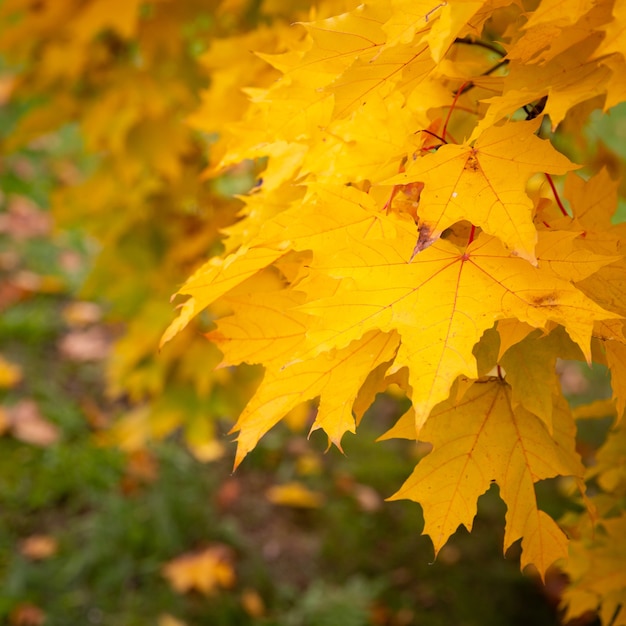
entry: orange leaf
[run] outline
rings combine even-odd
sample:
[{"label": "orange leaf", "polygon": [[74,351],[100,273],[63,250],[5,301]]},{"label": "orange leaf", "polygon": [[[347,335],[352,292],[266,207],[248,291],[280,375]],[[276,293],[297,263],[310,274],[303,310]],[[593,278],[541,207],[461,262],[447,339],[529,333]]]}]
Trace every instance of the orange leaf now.
[{"label": "orange leaf", "polygon": [[0,354],[0,389],[13,387],[21,381],[23,375],[21,368],[5,359]]},{"label": "orange leaf", "polygon": [[162,572],[177,593],[185,593],[196,590],[206,595],[212,594],[221,589],[227,589],[233,586],[235,582],[235,576],[230,549],[224,545],[219,544],[207,548],[199,552],[186,553],[170,561],[164,566]]},{"label": "orange leaf", "polygon": [[32,535],[21,542],[20,547],[20,553],[32,560],[42,560],[47,559],[55,555],[58,549],[58,544],[55,538],[49,535]]}]

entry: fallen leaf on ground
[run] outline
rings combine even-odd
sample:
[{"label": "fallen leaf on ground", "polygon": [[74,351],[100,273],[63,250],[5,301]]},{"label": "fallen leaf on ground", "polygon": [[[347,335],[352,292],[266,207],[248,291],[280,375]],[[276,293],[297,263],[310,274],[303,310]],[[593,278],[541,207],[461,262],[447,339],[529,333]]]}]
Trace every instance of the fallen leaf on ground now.
[{"label": "fallen leaf on ground", "polygon": [[274,504],[302,508],[318,508],[324,503],[324,496],[309,489],[301,483],[297,482],[292,482],[281,485],[277,485],[270,488],[266,494],[268,500]]},{"label": "fallen leaf on ground", "polygon": [[127,458],[125,472],[121,482],[122,490],[125,494],[135,493],[143,487],[154,482],[158,478],[159,472],[159,467],[157,459],[146,449],[138,449],[130,452]]},{"label": "fallen leaf on ground", "polygon": [[9,616],[9,623],[13,626],[39,626],[45,623],[46,616],[42,609],[33,604],[27,603],[20,603],[11,612]]},{"label": "fallen leaf on ground", "polygon": [[19,550],[22,555],[32,560],[45,560],[55,555],[58,549],[58,544],[56,539],[49,535],[39,534],[41,535],[32,535],[23,540],[19,546]]},{"label": "fallen leaf on ground", "polygon": [[49,234],[51,227],[51,218],[49,214],[41,210],[29,199],[22,196],[12,196],[9,200],[8,208],[7,212],[0,215],[0,232],[5,233],[15,239],[19,240],[23,240],[35,237],[41,237]]},{"label": "fallen leaf on ground", "polygon": [[161,614],[157,619],[157,626],[187,626],[186,622],[183,621],[169,614]]},{"label": "fallen leaf on ground", "polygon": [[254,589],[248,588],[243,590],[241,597],[241,603],[244,610],[250,617],[259,619],[265,615],[265,604],[259,593]]},{"label": "fallen leaf on ground", "polygon": [[22,369],[18,366],[5,359],[0,354],[0,388],[8,389],[13,387],[21,381],[22,377]]},{"label": "fallen leaf on ground", "polygon": [[181,594],[196,590],[206,595],[210,595],[220,589],[227,589],[233,586],[235,582],[235,572],[233,567],[231,550],[225,545],[219,544],[207,548],[200,552],[192,552],[186,553],[170,561],[163,567],[162,572],[174,590]]},{"label": "fallen leaf on ground", "polygon": [[79,301],[75,301],[67,305],[63,311],[63,318],[68,325],[72,327],[79,327],[93,324],[101,320],[102,314],[102,310],[100,306],[93,302]]},{"label": "fallen leaf on ground", "polygon": [[11,283],[19,290],[24,291],[24,296],[34,293],[42,293],[51,294],[62,293],[66,288],[65,282],[57,276],[49,275],[41,275],[31,271],[25,270],[21,270],[11,277]]},{"label": "fallen leaf on ground", "polygon": [[43,447],[50,446],[59,440],[60,436],[60,431],[58,427],[44,418],[41,413],[37,404],[32,400],[23,400],[12,406],[5,408],[5,412],[8,422],[10,431],[15,438],[26,443]]},{"label": "fallen leaf on ground", "polygon": [[99,327],[94,327],[84,330],[79,330],[71,331],[60,340],[58,346],[60,352],[63,357],[73,361],[83,362],[90,361],[99,361],[104,359],[108,356],[110,349],[110,342],[103,329]]},{"label": "fallen leaf on ground", "polygon": [[5,281],[0,286],[0,311],[6,310],[29,295],[30,294],[24,292],[24,290],[17,285],[13,284],[13,282]]},{"label": "fallen leaf on ground", "polygon": [[196,442],[188,442],[188,446],[190,451],[196,459],[203,463],[207,463],[219,460],[226,454],[225,446],[220,442],[213,440],[214,441]]}]

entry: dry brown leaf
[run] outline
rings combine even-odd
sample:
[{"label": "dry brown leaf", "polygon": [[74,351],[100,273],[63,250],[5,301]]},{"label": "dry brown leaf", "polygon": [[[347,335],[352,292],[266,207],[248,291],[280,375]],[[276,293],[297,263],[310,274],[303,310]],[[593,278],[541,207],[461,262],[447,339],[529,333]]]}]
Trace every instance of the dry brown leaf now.
[{"label": "dry brown leaf", "polygon": [[62,278],[52,275],[41,275],[28,270],[19,270],[10,278],[10,283],[16,292],[16,300],[22,299],[32,294],[37,293],[55,294],[64,292],[66,288],[66,283]]},{"label": "dry brown leaf", "polygon": [[40,534],[29,536],[20,543],[19,550],[22,555],[32,560],[45,560],[55,555],[58,549],[58,542],[53,536]]},{"label": "dry brown leaf", "polygon": [[7,213],[0,214],[0,232],[4,233],[17,240],[23,240],[35,237],[47,236],[50,232],[52,222],[49,214],[39,209],[33,201],[23,196],[10,196]]},{"label": "dry brown leaf", "polygon": [[142,487],[153,482],[157,479],[159,471],[158,462],[152,454],[146,449],[140,449],[132,451],[128,454],[125,474],[122,480],[122,490],[127,494],[134,493]]},{"label": "dry brown leaf", "polygon": [[242,492],[241,482],[236,477],[230,477],[222,482],[219,487],[216,494],[216,502],[220,511],[224,511],[229,509],[240,499]]},{"label": "dry brown leaf", "polygon": [[24,291],[22,288],[12,282],[6,281],[0,283],[0,311],[6,310],[18,302],[28,297],[29,293]]},{"label": "dry brown leaf", "polygon": [[83,330],[74,330],[65,335],[58,343],[58,349],[63,357],[73,361],[83,362],[92,361],[99,361],[104,359],[108,356],[110,349],[110,341],[102,327],[94,327]]},{"label": "dry brown leaf", "polygon": [[5,411],[12,435],[17,439],[26,443],[43,447],[49,446],[55,443],[59,440],[61,434],[59,428],[54,424],[45,419],[42,415],[37,404],[32,400],[23,400],[12,406],[5,408]]},{"label": "dry brown leaf", "polygon": [[373,488],[367,485],[357,484],[354,488],[354,496],[362,510],[369,513],[379,511],[383,504],[383,499],[379,493]]},{"label": "dry brown leaf", "polygon": [[63,317],[66,323],[72,327],[81,327],[96,323],[102,318],[102,308],[97,304],[92,302],[80,301],[74,301],[67,305],[63,311]]},{"label": "dry brown leaf", "polygon": [[9,623],[13,626],[39,626],[45,623],[46,616],[42,609],[33,604],[27,603],[21,603],[12,610],[9,616]]}]

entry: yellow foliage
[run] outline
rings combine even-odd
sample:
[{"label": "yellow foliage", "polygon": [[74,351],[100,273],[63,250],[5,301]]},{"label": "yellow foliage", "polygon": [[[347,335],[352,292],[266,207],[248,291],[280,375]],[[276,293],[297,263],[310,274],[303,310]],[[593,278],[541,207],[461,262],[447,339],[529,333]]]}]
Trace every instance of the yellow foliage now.
[{"label": "yellow foliage", "polygon": [[[309,401],[320,400],[312,428],[321,428],[338,448],[344,432],[352,432],[377,394],[392,385],[411,399],[411,408],[386,435],[425,441],[433,446],[395,497],[414,498],[424,509],[427,531],[437,553],[460,524],[471,528],[478,497],[495,481],[507,506],[504,548],[522,538],[522,567],[533,564],[541,574],[568,555],[568,539],[554,520],[538,509],[533,484],[549,477],[570,476],[582,492],[583,477],[595,481],[602,494],[583,500],[598,517],[601,534],[577,520],[578,538],[571,542],[570,616],[599,606],[606,621],[623,603],[624,583],[609,545],[623,557],[623,429],[611,434],[595,469],[585,473],[574,447],[575,426],[554,373],[558,357],[600,362],[610,367],[618,424],[626,408],[626,371],[624,226],[612,224],[620,187],[615,164],[585,152],[584,123],[594,107],[607,109],[626,100],[625,3],[611,0],[574,2],[509,0],[373,0],[365,4],[329,0],[288,15],[281,3],[268,2],[257,11],[264,25],[252,29],[243,16],[252,5],[242,1],[120,2],[60,0],[38,11],[22,0],[5,0],[0,15],[9,26],[0,51],[25,70],[11,79],[11,97],[47,99],[23,117],[11,141],[14,146],[69,120],[81,125],[87,149],[98,154],[99,166],[81,185],[56,194],[54,211],[62,224],[79,223],[104,246],[87,290],[111,301],[110,320],[129,322],[127,335],[118,342],[110,361],[110,388],[137,404],[108,436],[132,450],[181,426],[198,457],[211,460],[222,451],[210,443],[213,414],[238,414],[236,465],[276,423]],[[209,550],[167,570],[180,591],[195,588],[205,592],[234,579],[227,566]],[[263,380],[241,413],[238,400],[247,393],[223,394],[222,389],[248,389],[249,377],[233,367],[245,363],[264,366]],[[185,298],[174,321],[168,320],[166,298],[175,290]],[[605,573],[611,584],[590,580],[592,569]],[[247,194],[232,181],[257,179]],[[219,191],[229,186],[238,199],[228,199]],[[566,133],[577,135],[569,156]]]},{"label": "yellow foliage", "polygon": [[[207,337],[223,351],[223,365],[253,363],[265,366],[264,379],[237,422],[237,465],[264,434],[301,403],[320,398],[313,428],[322,428],[337,447],[344,432],[351,432],[377,393],[398,385],[413,404],[388,435],[424,440],[434,446],[396,497],[411,497],[424,507],[426,527],[437,552],[460,524],[471,527],[478,497],[495,481],[508,506],[504,548],[522,538],[522,566],[534,565],[542,575],[556,561],[565,562],[568,540],[553,519],[537,509],[533,483],[553,476],[571,476],[582,491],[584,469],[574,449],[575,426],[555,375],[557,358],[598,360],[611,368],[615,403],[620,417],[626,405],[626,362],[623,227],[611,225],[619,185],[604,171],[572,174],[581,167],[556,148],[559,125],[577,133],[596,103],[615,104],[625,98],[622,10],[610,0],[566,4],[545,0],[532,8],[523,1],[484,0],[437,3],[378,0],[314,17],[283,34],[272,55],[267,53],[268,33],[259,29],[260,58],[272,66],[247,88],[248,106],[236,99],[239,121],[227,116],[212,172],[264,157],[257,185],[244,197],[240,222],[226,229],[225,251],[199,268],[177,292],[188,297],[161,341],[171,341],[208,306],[227,309]],[[193,124],[210,129],[209,107],[218,111],[210,91]],[[215,59],[238,39],[214,49]],[[615,484],[609,473],[602,480]]]}]

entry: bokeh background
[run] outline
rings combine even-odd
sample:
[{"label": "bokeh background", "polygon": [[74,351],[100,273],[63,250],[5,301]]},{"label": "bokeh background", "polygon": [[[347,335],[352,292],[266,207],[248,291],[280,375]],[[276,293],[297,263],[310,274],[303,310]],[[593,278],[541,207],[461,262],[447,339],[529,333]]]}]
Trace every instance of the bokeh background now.
[{"label": "bokeh background", "polygon": [[[406,441],[375,441],[403,411],[402,400],[382,395],[363,420],[358,437],[345,436],[343,456],[318,433],[307,436],[312,410],[305,406],[267,436],[234,475],[231,471],[235,447],[227,433],[258,378],[254,367],[213,372],[220,355],[201,335],[218,311],[208,312],[159,354],[157,341],[174,314],[169,297],[196,266],[220,249],[219,229],[234,222],[239,206],[235,196],[252,186],[259,164],[248,163],[218,178],[200,175],[219,156],[216,138],[197,119],[235,119],[246,100],[237,83],[252,77],[259,85],[273,80],[272,72],[240,51],[273,48],[278,31],[300,14],[298,4],[245,2],[60,0],[56,2],[3,0],[0,9],[0,621],[11,626],[209,626],[259,624],[267,626],[556,625],[565,577],[555,569],[545,583],[520,573],[516,547],[501,555],[504,509],[495,487],[481,498],[473,534],[460,530],[434,561],[429,539],[420,536],[423,522],[418,504],[386,501],[427,449]],[[593,157],[619,171],[626,155],[626,109],[591,118],[583,144],[595,147]],[[606,371],[561,362],[561,381],[574,406],[611,395]],[[539,486],[540,507],[559,518],[573,508],[566,484],[548,480]],[[591,454],[604,438],[609,419],[581,425],[580,452]],[[574,155],[581,145],[564,139],[561,149]],[[274,24],[274,31],[252,30],[259,22]],[[592,615],[577,624],[594,624]]]}]

